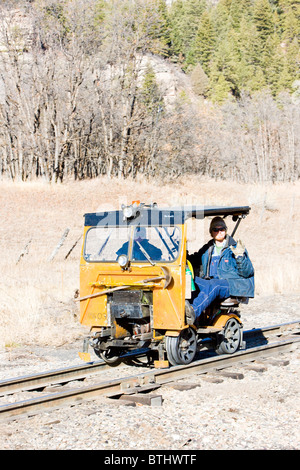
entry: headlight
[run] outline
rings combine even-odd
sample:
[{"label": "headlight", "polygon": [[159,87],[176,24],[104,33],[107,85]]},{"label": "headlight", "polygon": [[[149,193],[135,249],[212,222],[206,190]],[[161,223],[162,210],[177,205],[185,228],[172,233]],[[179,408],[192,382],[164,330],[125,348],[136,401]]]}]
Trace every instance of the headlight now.
[{"label": "headlight", "polygon": [[129,218],[133,217],[134,213],[134,210],[132,206],[127,206],[129,207],[124,207],[123,212],[123,214],[125,218]]},{"label": "headlight", "polygon": [[120,255],[117,260],[121,268],[125,268],[128,264],[128,256],[123,254],[124,255]]},{"label": "headlight", "polygon": [[121,206],[123,213],[123,220],[130,219],[137,216],[138,213],[139,215],[139,212],[144,205],[145,204],[141,204],[140,201],[133,201],[133,203],[131,205],[127,206],[123,205]]}]

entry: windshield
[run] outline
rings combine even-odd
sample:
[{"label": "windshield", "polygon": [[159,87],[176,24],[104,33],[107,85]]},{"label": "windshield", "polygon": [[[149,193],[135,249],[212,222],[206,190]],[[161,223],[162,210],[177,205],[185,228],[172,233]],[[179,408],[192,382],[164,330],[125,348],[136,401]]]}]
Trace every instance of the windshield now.
[{"label": "windshield", "polygon": [[85,241],[84,254],[84,258],[88,261],[116,261],[118,252],[123,249],[123,254],[127,254],[130,228],[124,227],[96,227],[88,230]]},{"label": "windshield", "polygon": [[180,231],[178,227],[135,227],[133,247],[131,259],[134,261],[149,261],[149,257],[153,261],[172,261],[176,259],[179,251],[180,235]]},{"label": "windshield", "polygon": [[132,250],[129,254],[131,227],[96,227],[89,229],[86,235],[84,250],[84,258],[88,261],[116,261],[121,254],[127,254],[132,261],[174,261],[177,257],[179,252],[180,238],[180,229],[177,227],[158,227],[153,226],[149,227],[135,227],[133,230],[133,237]]}]

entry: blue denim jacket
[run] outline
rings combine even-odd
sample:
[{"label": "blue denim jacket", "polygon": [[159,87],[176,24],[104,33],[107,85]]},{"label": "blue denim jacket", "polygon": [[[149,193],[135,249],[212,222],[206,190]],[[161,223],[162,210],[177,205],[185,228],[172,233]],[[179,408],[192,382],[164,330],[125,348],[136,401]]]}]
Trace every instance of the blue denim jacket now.
[{"label": "blue denim jacket", "polygon": [[[231,237],[227,235],[226,240],[226,244],[221,253],[217,269],[218,278],[227,280],[229,284],[229,288],[230,296],[243,297],[254,297],[254,269],[246,249],[243,256],[236,259],[229,246],[236,246],[235,240]],[[188,257],[194,266],[199,263],[200,267],[200,277],[205,277],[209,276],[209,266],[214,245],[213,239],[206,244],[198,252]]]}]

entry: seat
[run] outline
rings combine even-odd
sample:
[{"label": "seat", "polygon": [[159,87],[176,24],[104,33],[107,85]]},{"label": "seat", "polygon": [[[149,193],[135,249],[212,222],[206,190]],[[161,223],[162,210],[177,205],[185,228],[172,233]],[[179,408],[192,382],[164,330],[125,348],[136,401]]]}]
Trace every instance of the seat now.
[{"label": "seat", "polygon": [[220,303],[220,306],[221,308],[234,307],[239,305],[239,302],[237,298],[235,298],[229,297]]}]

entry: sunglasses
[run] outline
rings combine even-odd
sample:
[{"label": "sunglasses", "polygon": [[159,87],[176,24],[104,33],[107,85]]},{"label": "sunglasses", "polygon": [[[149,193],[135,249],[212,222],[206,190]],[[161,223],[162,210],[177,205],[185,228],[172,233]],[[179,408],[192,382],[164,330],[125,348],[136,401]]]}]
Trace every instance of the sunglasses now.
[{"label": "sunglasses", "polygon": [[220,231],[225,231],[225,228],[220,227],[218,228],[212,229],[212,232],[216,233]]}]

